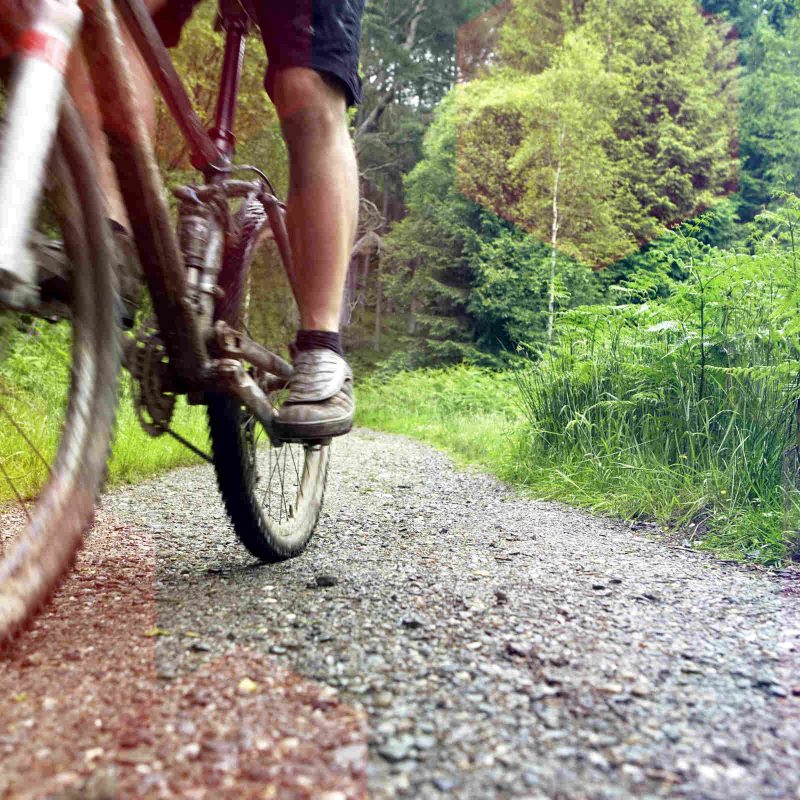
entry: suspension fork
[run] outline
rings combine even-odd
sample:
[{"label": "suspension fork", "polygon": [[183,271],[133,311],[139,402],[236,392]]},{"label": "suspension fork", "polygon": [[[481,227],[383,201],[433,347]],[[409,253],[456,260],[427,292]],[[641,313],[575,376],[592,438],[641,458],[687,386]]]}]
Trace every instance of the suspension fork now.
[{"label": "suspension fork", "polygon": [[55,138],[68,58],[76,39],[83,15],[76,0],[43,0],[30,28],[23,32],[16,44],[16,63],[8,100],[5,131],[0,144],[0,303],[17,308],[31,307],[38,299],[35,263],[28,247],[28,240],[42,191],[47,160]]}]

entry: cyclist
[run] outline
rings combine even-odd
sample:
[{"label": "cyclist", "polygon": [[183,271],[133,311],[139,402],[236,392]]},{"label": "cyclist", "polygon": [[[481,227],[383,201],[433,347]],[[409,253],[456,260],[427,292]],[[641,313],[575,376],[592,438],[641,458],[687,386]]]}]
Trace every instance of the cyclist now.
[{"label": "cyclist", "polygon": [[[365,0],[253,0],[269,61],[264,86],[277,111],[289,155],[290,185],[287,207],[287,224],[292,248],[295,276],[293,288],[300,315],[300,327],[292,351],[295,371],[289,386],[289,394],[275,423],[278,434],[287,439],[309,438],[306,431],[313,426],[314,438],[344,434],[352,427],[354,408],[352,373],[343,356],[339,332],[339,320],[345,280],[357,222],[358,176],[355,154],[346,123],[346,108],[361,101],[361,83],[358,73],[360,26]],[[100,181],[107,198],[112,222],[120,234],[129,226],[108,153],[84,61],[77,55],[68,70],[68,87],[81,111],[100,164]],[[177,45],[182,29],[199,0],[145,0],[166,45]],[[143,64],[131,42],[127,42],[128,57],[134,74],[139,102],[152,135],[156,125],[152,89]]]}]

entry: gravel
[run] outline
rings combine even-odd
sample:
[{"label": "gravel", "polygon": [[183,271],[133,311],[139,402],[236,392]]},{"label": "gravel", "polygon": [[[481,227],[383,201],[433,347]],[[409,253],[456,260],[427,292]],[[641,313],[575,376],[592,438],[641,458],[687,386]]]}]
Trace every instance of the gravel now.
[{"label": "gravel", "polygon": [[156,627],[166,633],[153,638],[157,673],[165,686],[239,651],[262,657],[318,686],[332,687],[348,706],[367,713],[369,753],[367,775],[372,798],[537,798],[607,800],[630,798],[800,798],[800,573],[772,573],[676,547],[628,527],[555,504],[532,501],[487,476],[455,469],[443,454],[406,439],[361,430],[335,443],[324,514],[309,551],[291,562],[261,567],[236,543],[219,500],[210,467],[184,469],[106,497],[103,511],[155,542]]}]

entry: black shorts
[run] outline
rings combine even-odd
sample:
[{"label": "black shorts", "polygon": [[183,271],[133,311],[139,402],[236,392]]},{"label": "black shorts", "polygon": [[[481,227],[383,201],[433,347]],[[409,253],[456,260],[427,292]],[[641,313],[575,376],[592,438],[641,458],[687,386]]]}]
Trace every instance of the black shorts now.
[{"label": "black shorts", "polygon": [[[358,71],[361,20],[365,0],[253,0],[252,4],[256,11],[269,62],[265,83],[267,91],[271,96],[275,70],[285,67],[307,67],[333,77],[342,84],[347,96],[348,106],[360,103],[362,86]],[[178,44],[182,29],[200,0],[169,0],[153,19],[166,45],[170,47]]]}]

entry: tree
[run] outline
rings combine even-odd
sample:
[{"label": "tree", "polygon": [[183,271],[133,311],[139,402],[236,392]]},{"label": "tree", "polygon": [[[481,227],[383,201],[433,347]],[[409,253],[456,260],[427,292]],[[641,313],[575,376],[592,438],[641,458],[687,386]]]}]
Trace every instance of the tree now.
[{"label": "tree", "polygon": [[[552,341],[556,304],[556,283],[559,252],[593,266],[603,265],[634,248],[635,203],[624,181],[619,179],[619,166],[608,157],[609,143],[613,136],[616,104],[622,89],[617,77],[604,70],[602,47],[578,31],[569,34],[551,59],[551,66],[534,75],[502,74],[475,82],[465,91],[460,120],[459,187],[468,196],[524,228],[549,245],[548,310],[547,338]],[[493,148],[484,146],[491,137]]]},{"label": "tree", "polygon": [[749,221],[781,191],[800,191],[800,47],[797,40],[800,35],[800,18],[795,16],[785,20],[783,33],[771,25],[764,18],[760,18],[746,47],[747,71],[742,80],[741,103],[741,137],[742,177],[740,217]]},{"label": "tree", "polygon": [[727,28],[701,15],[693,0],[590,0],[585,10],[584,24],[606,47],[606,70],[622,75],[625,84],[631,88],[620,104],[612,159],[626,168],[626,179],[644,214],[637,238],[641,243],[652,240],[666,226],[672,226],[711,206],[736,189],[736,53]]},{"label": "tree", "polygon": [[425,136],[422,159],[404,181],[409,215],[394,225],[386,241],[385,265],[392,277],[387,280],[387,292],[407,316],[407,334],[415,336],[416,346],[410,365],[478,360],[481,353],[475,345],[474,328],[467,307],[473,276],[469,258],[476,248],[480,209],[456,192],[455,180],[456,128],[457,104],[454,92],[440,106],[434,122]]},{"label": "tree", "polygon": [[392,274],[387,287],[396,304],[405,310],[409,320],[408,333],[414,337],[407,366],[464,361],[494,365],[512,356],[518,343],[542,344],[547,326],[549,292],[554,288],[556,308],[596,299],[599,282],[593,273],[559,253],[555,279],[551,279],[551,250],[534,236],[468,199],[457,187],[456,174],[461,126],[461,91],[455,90],[443,101],[424,141],[424,157],[406,180],[409,214],[393,227],[386,241],[385,264]]},{"label": "tree", "polygon": [[568,33],[576,28],[580,22],[587,0],[513,0],[498,36],[498,64],[511,67],[518,71],[533,74],[541,72],[549,66]]}]

